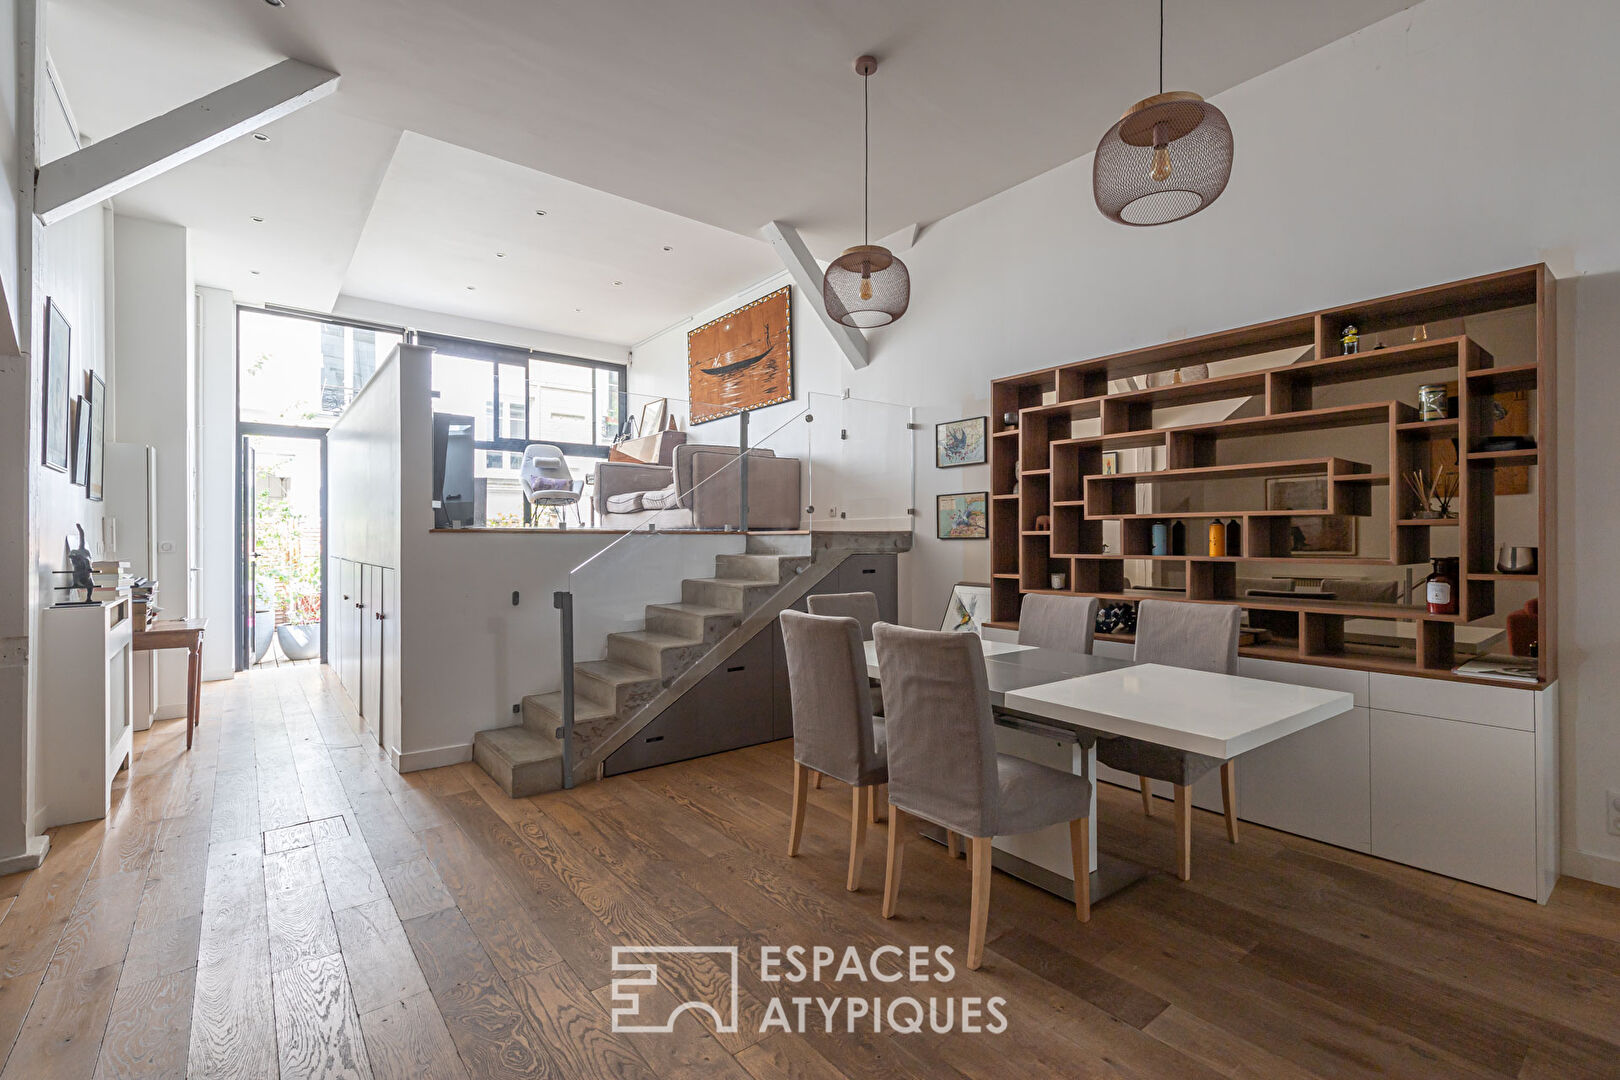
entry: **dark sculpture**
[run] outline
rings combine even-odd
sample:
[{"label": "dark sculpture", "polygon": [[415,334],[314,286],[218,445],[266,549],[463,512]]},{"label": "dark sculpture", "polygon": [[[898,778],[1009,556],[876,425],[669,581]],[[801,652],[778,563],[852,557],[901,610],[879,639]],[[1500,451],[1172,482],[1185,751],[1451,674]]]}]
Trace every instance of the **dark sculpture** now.
[{"label": "dark sculpture", "polygon": [[82,601],[89,603],[93,586],[91,554],[86,546],[83,525],[77,525],[78,537],[78,547],[68,551],[68,556],[72,577],[70,588],[84,590]]}]

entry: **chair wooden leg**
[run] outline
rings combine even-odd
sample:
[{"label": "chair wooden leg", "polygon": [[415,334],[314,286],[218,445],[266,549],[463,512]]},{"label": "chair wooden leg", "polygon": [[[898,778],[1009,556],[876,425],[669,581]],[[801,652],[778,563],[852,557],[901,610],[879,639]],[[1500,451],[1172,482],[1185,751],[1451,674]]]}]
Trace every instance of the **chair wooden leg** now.
[{"label": "chair wooden leg", "polygon": [[822,773],[812,770],[811,775],[813,778],[813,788],[820,791],[822,787]]},{"label": "chair wooden leg", "polygon": [[951,830],[946,830],[947,842],[947,847],[949,855],[952,859],[958,858],[962,853],[961,839],[958,833]]},{"label": "chair wooden leg", "polygon": [[1230,760],[1223,763],[1220,770],[1223,802],[1229,841],[1235,845],[1238,841],[1238,823],[1235,802],[1235,761]]},{"label": "chair wooden leg", "polygon": [[891,805],[888,832],[884,893],[882,907],[882,917],[888,919],[894,917],[901,878],[904,839],[902,840],[904,812]]},{"label": "chair wooden leg", "polygon": [[850,852],[846,886],[847,891],[859,891],[861,872],[864,860],[866,832],[874,791],[870,784],[852,787]]},{"label": "chair wooden leg", "polygon": [[1175,816],[1177,840],[1177,871],[1179,879],[1185,881],[1190,879],[1192,824],[1190,793],[1190,786],[1175,785]]},{"label": "chair wooden leg", "polygon": [[991,863],[992,839],[988,837],[970,837],[969,842],[972,871],[971,902],[967,967],[971,970],[977,970],[982,966],[987,926],[992,868]]},{"label": "chair wooden leg", "polygon": [[1139,783],[1144,815],[1152,817],[1152,802],[1151,781],[1145,777],[1139,777]]},{"label": "chair wooden leg", "polygon": [[1088,922],[1090,917],[1090,827],[1088,818],[1073,819],[1069,826],[1071,842],[1072,867],[1074,877],[1076,914],[1078,921]]},{"label": "chair wooden leg", "polygon": [[794,761],[794,783],[788,851],[789,857],[794,857],[798,854],[805,818],[810,771],[804,764]]},{"label": "chair wooden leg", "polygon": [[869,788],[870,796],[866,801],[867,805],[868,819],[871,824],[875,824],[879,822],[878,805],[879,801],[878,794],[880,789],[880,785],[873,785]]}]

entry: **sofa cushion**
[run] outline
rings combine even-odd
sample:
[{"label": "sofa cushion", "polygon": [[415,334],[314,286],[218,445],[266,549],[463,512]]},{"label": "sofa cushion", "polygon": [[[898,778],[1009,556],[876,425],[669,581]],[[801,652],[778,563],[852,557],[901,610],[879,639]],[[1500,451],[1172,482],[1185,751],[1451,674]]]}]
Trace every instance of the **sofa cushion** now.
[{"label": "sofa cushion", "polygon": [[608,496],[606,500],[606,512],[620,514],[637,512],[643,508],[643,496],[649,493],[641,492],[627,492]]},{"label": "sofa cushion", "polygon": [[669,510],[679,508],[680,502],[676,487],[673,483],[660,490],[641,493],[641,508],[648,510]]}]

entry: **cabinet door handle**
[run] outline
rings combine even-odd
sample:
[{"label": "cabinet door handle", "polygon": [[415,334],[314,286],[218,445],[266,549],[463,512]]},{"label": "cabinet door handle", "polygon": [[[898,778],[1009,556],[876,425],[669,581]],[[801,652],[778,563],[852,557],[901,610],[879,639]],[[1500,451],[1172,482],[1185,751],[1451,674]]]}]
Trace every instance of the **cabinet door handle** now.
[{"label": "cabinet door handle", "polygon": [[728,667],[727,669],[728,673],[744,671],[746,666],[743,665]]},{"label": "cabinet door handle", "polygon": [[380,621],[384,619],[384,613],[380,611],[375,613],[375,618]]},{"label": "cabinet door handle", "polygon": [[364,604],[360,602],[356,602],[354,606],[357,609],[364,609]]}]

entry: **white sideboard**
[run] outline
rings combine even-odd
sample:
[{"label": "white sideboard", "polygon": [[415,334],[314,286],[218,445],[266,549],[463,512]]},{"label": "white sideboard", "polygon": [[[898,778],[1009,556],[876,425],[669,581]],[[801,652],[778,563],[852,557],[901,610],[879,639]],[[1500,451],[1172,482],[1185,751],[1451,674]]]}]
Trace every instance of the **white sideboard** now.
[{"label": "white sideboard", "polygon": [[[1242,658],[1240,675],[1350,692],[1356,704],[1350,712],[1237,758],[1237,803],[1239,818],[1546,903],[1558,876],[1558,686],[1538,690]],[[1194,804],[1219,814],[1222,806],[1218,773],[1211,772],[1194,787]],[[1129,660],[1129,644],[1098,641],[1096,654]],[[1097,777],[1135,789],[1138,778],[1099,766]],[[1155,783],[1155,793],[1170,799],[1170,784]],[[1004,631],[986,631],[986,637],[1012,640]]]},{"label": "white sideboard", "polygon": [[133,693],[132,602],[126,598],[99,604],[56,606],[42,611],[39,643],[38,746],[40,801],[43,828],[105,817],[109,811],[111,786],[117,773],[129,764],[132,742]]}]

